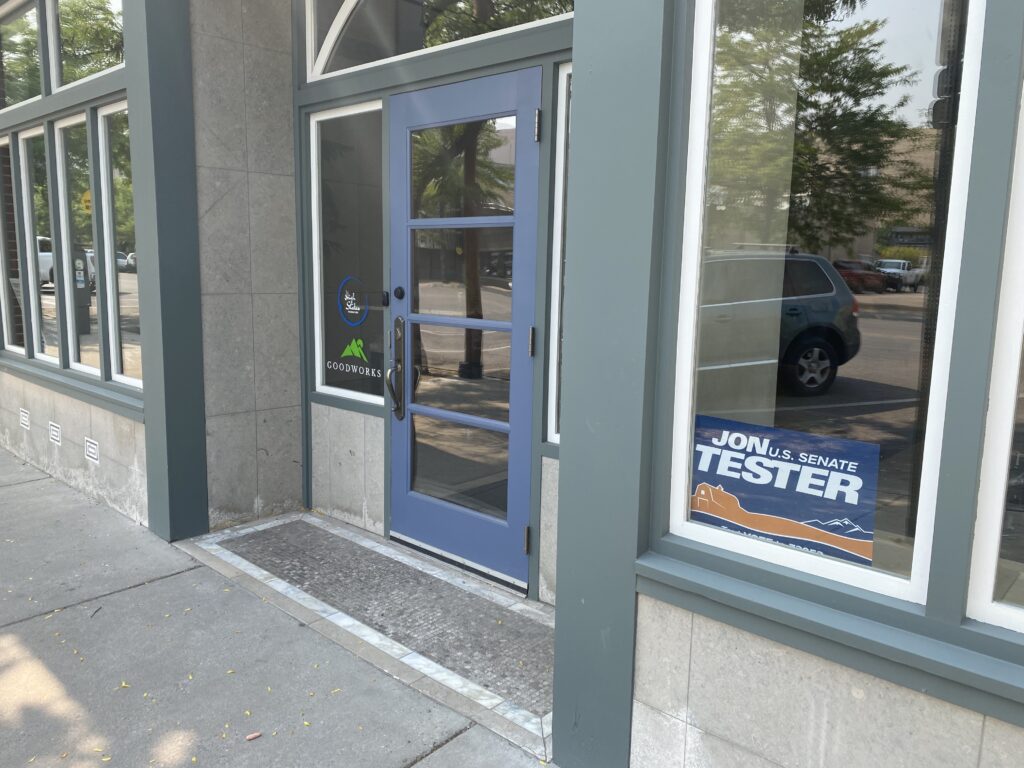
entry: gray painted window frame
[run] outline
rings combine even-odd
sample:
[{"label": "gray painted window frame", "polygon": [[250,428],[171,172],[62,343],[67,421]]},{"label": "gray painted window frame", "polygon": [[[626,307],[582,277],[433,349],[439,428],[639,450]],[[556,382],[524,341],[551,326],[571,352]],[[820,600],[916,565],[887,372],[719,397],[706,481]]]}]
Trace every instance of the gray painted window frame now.
[{"label": "gray painted window frame", "polygon": [[999,718],[1024,725],[1024,700],[1023,635],[966,618],[966,600],[990,371],[994,350],[994,329],[1012,168],[1022,84],[1024,8],[1011,0],[974,1],[970,31],[981,46],[981,75],[970,169],[964,255],[958,278],[948,391],[953,394],[942,407],[945,424],[939,467],[939,483],[927,600],[923,606],[788,569],[669,534],[669,483],[674,436],[675,353],[682,247],[682,223],[676,212],[683,209],[694,9],[695,0],[679,0],[669,105],[671,142],[660,291],[655,410],[660,415],[652,432],[651,515],[646,552],[636,561],[637,591],[696,611]]},{"label": "gray painted window frame", "polygon": [[[22,295],[26,326],[26,345],[24,353],[3,348],[6,340],[0,338],[0,370],[7,370],[40,384],[142,422],[144,396],[138,387],[117,380],[112,374],[109,350],[109,296],[103,257],[102,226],[98,226],[103,204],[97,138],[97,109],[127,99],[127,76],[125,63],[55,89],[52,73],[55,64],[50,37],[55,21],[50,15],[52,4],[47,0],[35,0],[39,29],[41,96],[0,110],[0,133],[10,138],[13,185],[15,190],[16,234],[20,249],[22,275],[29,276],[29,235],[26,231],[26,216],[22,182],[21,151],[21,132],[43,126],[47,150],[47,165],[50,188],[50,212],[56,286],[58,321],[61,343],[60,356],[54,361],[38,358],[35,348],[36,323],[28,281],[22,279]],[[62,120],[79,114],[85,114],[89,135],[90,165],[90,185],[94,206],[94,242],[97,249],[97,292],[101,352],[99,372],[91,371],[73,365],[71,360],[63,240],[58,164],[63,159],[58,157],[54,126]],[[125,8],[126,21],[132,12]]]},{"label": "gray painted window frame", "polygon": [[[337,73],[306,83],[307,41],[304,0],[293,0],[293,60],[296,91],[295,108],[296,198],[299,245],[300,357],[303,399],[303,504],[312,506],[312,404],[318,404],[387,419],[388,404],[369,403],[336,394],[316,391],[315,323],[311,183],[310,121],[312,114],[374,100],[382,100],[382,126],[388,126],[388,97],[394,94],[539,65],[544,68],[542,97],[541,166],[553,171],[542,178],[538,234],[537,307],[538,328],[533,393],[535,404],[532,443],[529,597],[538,598],[541,469],[543,456],[557,456],[557,447],[546,442],[547,336],[550,264],[553,201],[552,197],[555,129],[553,119],[559,65],[571,61],[573,18],[562,18],[415,53],[416,72],[411,78],[408,59],[389,60]],[[390,481],[391,453],[390,430],[385,428],[385,531],[390,531]],[[383,285],[390,286],[390,238],[385,207]],[[387,152],[383,164],[383,199],[389,200]]]}]

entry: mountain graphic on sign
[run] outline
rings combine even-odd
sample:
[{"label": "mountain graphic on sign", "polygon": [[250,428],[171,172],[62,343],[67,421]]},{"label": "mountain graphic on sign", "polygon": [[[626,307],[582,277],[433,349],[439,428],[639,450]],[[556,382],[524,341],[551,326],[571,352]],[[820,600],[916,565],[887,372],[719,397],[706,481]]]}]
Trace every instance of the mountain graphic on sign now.
[{"label": "mountain graphic on sign", "polygon": [[369,362],[363,348],[364,344],[362,339],[357,338],[348,344],[341,354],[341,359],[352,357],[359,359],[365,362]]},{"label": "mountain graphic on sign", "polygon": [[827,521],[823,521],[816,519],[804,521],[806,525],[811,525],[847,536],[872,536],[871,532],[864,529],[852,521],[848,518],[837,518]]},{"label": "mountain graphic on sign", "polygon": [[[752,533],[789,541],[812,542],[845,552],[870,563],[873,555],[873,541],[822,529],[813,524],[826,525],[820,521],[814,520],[807,523],[773,515],[750,512],[742,507],[738,498],[728,492],[720,485],[716,487],[706,483],[699,483],[691,497],[691,512],[726,522]],[[845,522],[853,525],[852,521],[838,519],[828,522],[841,524]],[[862,535],[869,533],[854,525]]]}]

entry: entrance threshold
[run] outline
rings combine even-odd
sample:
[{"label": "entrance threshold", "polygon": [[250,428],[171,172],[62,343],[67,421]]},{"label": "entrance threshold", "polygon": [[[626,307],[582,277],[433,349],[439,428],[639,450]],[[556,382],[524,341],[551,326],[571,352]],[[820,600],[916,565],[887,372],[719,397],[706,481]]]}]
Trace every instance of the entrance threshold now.
[{"label": "entrance threshold", "polygon": [[372,664],[544,760],[550,760],[554,612],[550,607],[525,599],[519,593],[340,522],[308,513],[297,513],[213,533],[181,544],[183,549]]}]

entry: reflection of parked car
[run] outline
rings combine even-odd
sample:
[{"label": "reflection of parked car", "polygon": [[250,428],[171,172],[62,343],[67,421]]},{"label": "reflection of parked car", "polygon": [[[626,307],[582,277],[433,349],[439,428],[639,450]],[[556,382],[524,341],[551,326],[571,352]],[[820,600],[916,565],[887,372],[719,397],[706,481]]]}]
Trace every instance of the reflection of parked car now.
[{"label": "reflection of parked car", "polygon": [[900,278],[880,271],[868,262],[855,260],[835,260],[833,266],[853,293],[872,292],[883,292],[889,289],[896,290],[900,288]]},{"label": "reflection of parked car", "polygon": [[40,288],[45,284],[55,284],[55,280],[53,260],[52,243],[50,238],[42,236],[37,236],[37,279]]},{"label": "reflection of parked car", "polygon": [[879,259],[874,262],[874,266],[880,271],[899,279],[899,285],[897,289],[910,288],[916,292],[925,285],[925,269],[915,268],[912,262],[906,260],[888,259]]},{"label": "reflection of parked car", "polygon": [[118,271],[129,271],[129,259],[127,254],[118,250],[115,255],[117,268]]},{"label": "reflection of parked car", "polygon": [[856,355],[861,344],[857,321],[858,305],[850,290],[832,265],[823,257],[807,254],[765,254],[737,252],[709,256],[704,265],[700,314],[700,366],[702,370],[726,371],[731,376],[743,375],[743,368],[775,363],[775,359],[766,359],[767,355],[777,356],[780,378],[787,389],[798,395],[823,395],[834,382],[838,368]]},{"label": "reflection of parked car", "polygon": [[137,258],[135,252],[131,252],[127,254],[127,264],[126,269],[130,272],[137,272]]}]

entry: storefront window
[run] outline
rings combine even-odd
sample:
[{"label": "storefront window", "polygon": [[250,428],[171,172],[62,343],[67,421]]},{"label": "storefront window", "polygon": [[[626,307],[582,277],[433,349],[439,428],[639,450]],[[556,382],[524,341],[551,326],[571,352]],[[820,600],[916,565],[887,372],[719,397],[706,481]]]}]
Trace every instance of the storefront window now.
[{"label": "storefront window", "polygon": [[[487,3],[468,0],[367,0],[313,0],[316,4],[315,27],[318,41],[322,46],[331,23],[339,30],[339,35],[330,51],[323,71],[332,72],[513,27],[519,25],[549,18],[573,11],[574,0],[491,0]],[[330,22],[326,20],[326,12],[335,7],[339,9]]]},{"label": "storefront window", "polygon": [[105,153],[109,166],[103,170],[108,220],[106,227],[106,265],[109,289],[113,294],[108,301],[117,316],[111,321],[114,375],[137,385],[142,382],[142,360],[141,317],[138,273],[140,259],[145,261],[146,255],[136,253],[135,223],[128,112],[122,108],[103,116],[104,125]]},{"label": "storefront window", "polygon": [[69,323],[71,361],[98,372],[100,365],[100,341],[97,294],[97,258],[93,242],[92,211],[92,197],[90,187],[90,167],[88,153],[88,130],[83,116],[75,123],[59,128],[59,144],[63,160],[62,179],[62,204],[64,267]]},{"label": "storefront window", "polygon": [[38,19],[34,2],[29,2],[0,19],[0,88],[0,108],[10,106],[39,96],[41,92],[39,43],[38,38]]},{"label": "storefront window", "polygon": [[795,0],[773,3],[718,0],[715,32],[701,235],[689,521],[904,577],[911,574],[949,194],[966,2],[959,0]]},{"label": "storefront window", "polygon": [[375,108],[318,121],[319,187],[319,222],[315,223],[319,238],[319,319],[320,323],[318,384],[322,387],[374,398],[383,397],[383,375],[386,365],[384,323],[382,159],[382,125],[380,109]]},{"label": "storefront window", "polygon": [[7,139],[0,147],[0,209],[0,254],[2,254],[2,277],[3,283],[0,287],[0,308],[3,312],[3,324],[5,349],[23,352],[25,347],[25,319],[22,303],[23,299],[21,274],[20,253],[18,245],[10,146]]},{"label": "storefront window", "polygon": [[57,48],[59,52],[59,64],[60,84],[67,84],[123,63],[124,55],[122,0],[57,0],[56,5]]}]

